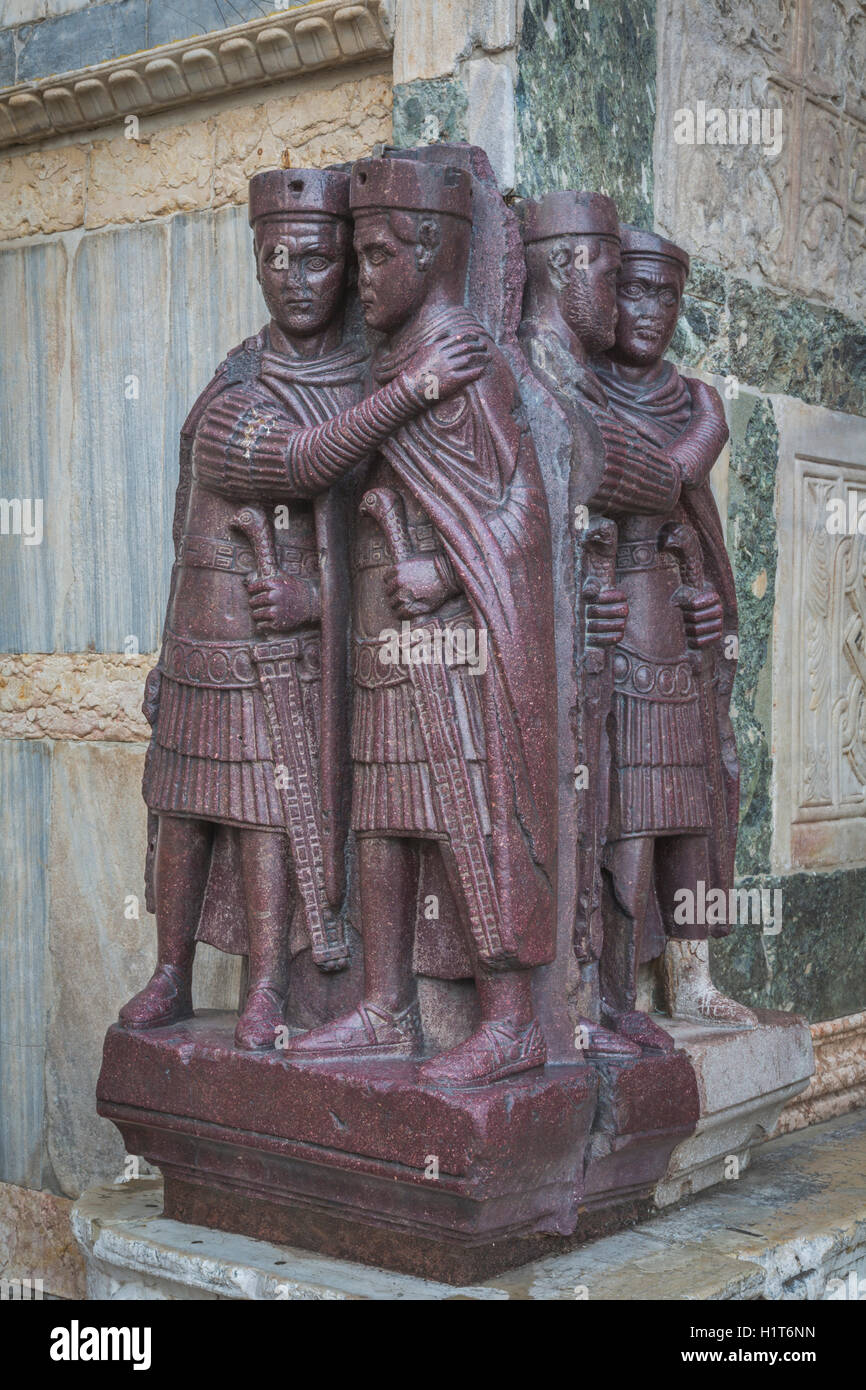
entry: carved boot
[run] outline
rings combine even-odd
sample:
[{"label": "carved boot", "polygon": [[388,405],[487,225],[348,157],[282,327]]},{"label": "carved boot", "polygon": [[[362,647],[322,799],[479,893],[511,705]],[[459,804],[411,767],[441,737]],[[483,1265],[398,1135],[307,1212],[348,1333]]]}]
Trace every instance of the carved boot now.
[{"label": "carved boot", "polygon": [[147,985],[120,1010],[119,1021],[122,1026],[131,1029],[145,1029],[168,1025],[193,1016],[191,989],[191,970],[185,971],[175,965],[166,963],[158,965]]},{"label": "carved boot", "polygon": [[264,980],[249,988],[243,1011],[237,1022],[234,1038],[237,1047],[250,1051],[266,1050],[275,1047],[277,1030],[284,1025],[286,996]]},{"label": "carved boot", "polygon": [[543,1066],[547,1058],[546,1044],[538,1020],[533,1020],[523,1028],[506,1021],[486,1021],[464,1042],[426,1063],[420,1068],[419,1078],[427,1083],[456,1088],[489,1084],[518,1073]]},{"label": "carved boot", "polygon": [[308,1058],[348,1056],[361,1054],[379,1056],[412,1055],[420,1051],[422,1038],[420,1015],[416,1001],[400,1012],[393,1013],[377,1005],[363,1003],[350,1013],[292,1039],[288,1049],[289,1055]]},{"label": "carved boot", "polygon": [[753,1011],[721,993],[713,984],[710,975],[708,941],[668,940],[664,957],[664,977],[667,1008],[672,1017],[703,1023],[712,1023],[730,1027],[751,1028],[757,1026],[757,1018]]},{"label": "carved boot", "polygon": [[604,1017],[619,1034],[636,1044],[641,1048],[664,1053],[675,1051],[675,1043],[669,1034],[652,1020],[645,1012],[637,1010],[616,1011],[608,1006],[603,1008]]}]

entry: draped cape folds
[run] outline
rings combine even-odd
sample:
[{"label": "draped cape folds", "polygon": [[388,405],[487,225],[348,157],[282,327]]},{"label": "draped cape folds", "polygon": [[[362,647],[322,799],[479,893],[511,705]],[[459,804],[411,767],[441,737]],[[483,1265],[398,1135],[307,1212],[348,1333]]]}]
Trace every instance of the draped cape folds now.
[{"label": "draped cape folds", "polygon": [[[627,382],[604,358],[592,362],[608,396],[609,409],[620,419],[630,424],[657,448],[665,449],[688,425],[693,409],[689,383],[668,360],[662,362],[641,381]],[[723,643],[738,632],[737,598],[733,573],[727,552],[719,511],[707,480],[695,487],[683,487],[675,512],[676,519],[686,522],[699,535],[706,580],[717,590],[723,606]],[[737,662],[718,651],[716,659],[716,706],[718,716],[727,819],[728,862],[723,868],[724,882],[712,885],[726,890],[732,885],[739,812],[739,763],[730,714],[730,703]]]},{"label": "draped cape folds", "polygon": [[511,371],[484,328],[468,309],[448,308],[375,362],[375,376],[380,385],[392,379],[420,347],[465,331],[486,336],[492,359],[486,373],[455,397],[431,408],[403,427],[381,447],[381,453],[434,524],[479,628],[488,633],[488,667],[480,679],[489,785],[493,877],[503,918],[510,923],[518,946],[517,963],[529,967],[554,959],[557,816],[556,785],[556,674],[553,620],[551,535],[546,496],[533,443]]},{"label": "draped cape folds", "polygon": [[[322,698],[319,749],[322,838],[326,894],[331,907],[339,911],[345,892],[345,843],[348,821],[347,639],[349,618],[348,599],[347,485],[338,484],[314,500],[314,518],[320,569]],[[183,534],[192,477],[192,449],[198,425],[211,402],[227,388],[243,384],[277,404],[300,429],[321,424],[361,399],[367,354],[352,342],[312,360],[272,352],[267,326],[229,353],[194,405],[181,430],[179,483],[176,496],[173,535],[176,554]],[[208,886],[196,937],[229,952],[246,954],[248,942],[236,833],[228,826],[217,825]]]}]

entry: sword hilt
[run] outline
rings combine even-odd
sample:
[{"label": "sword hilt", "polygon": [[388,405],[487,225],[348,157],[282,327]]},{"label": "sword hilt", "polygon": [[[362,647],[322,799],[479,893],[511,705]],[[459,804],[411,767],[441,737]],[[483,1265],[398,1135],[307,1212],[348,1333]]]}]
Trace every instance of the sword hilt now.
[{"label": "sword hilt", "polygon": [[247,505],[237,512],[232,521],[231,525],[242,532],[250,542],[255,559],[258,578],[267,580],[276,578],[279,572],[274,544],[266,514],[259,508]]},{"label": "sword hilt", "polygon": [[[671,552],[676,558],[682,582],[671,597],[671,601],[683,609],[699,596],[713,587],[706,582],[700,541],[694,529],[686,523],[666,523],[659,536],[659,548]],[[689,658],[694,670],[698,671],[712,660],[708,647],[692,647],[689,642]]]},{"label": "sword hilt", "polygon": [[609,518],[597,516],[591,519],[583,534],[583,543],[589,562],[593,566],[588,577],[588,582],[593,579],[598,581],[598,590],[614,587],[615,581],[617,530],[615,523]]},{"label": "sword hilt", "polygon": [[380,526],[388,544],[394,564],[397,564],[412,557],[412,548],[402,498],[393,489],[377,488],[369,491],[364,495],[360,505],[361,512],[370,515]]},{"label": "sword hilt", "polygon": [[702,555],[699,538],[692,527],[684,523],[667,523],[662,529],[659,539],[659,548],[671,552],[677,560],[683,585],[699,593],[706,587]]}]

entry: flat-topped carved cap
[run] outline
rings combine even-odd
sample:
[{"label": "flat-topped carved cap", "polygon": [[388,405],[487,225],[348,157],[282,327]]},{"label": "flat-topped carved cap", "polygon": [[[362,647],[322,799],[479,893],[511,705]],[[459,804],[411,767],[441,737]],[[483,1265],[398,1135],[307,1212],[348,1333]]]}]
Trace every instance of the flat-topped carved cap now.
[{"label": "flat-topped carved cap", "polygon": [[582,190],[553,191],[537,201],[527,199],[518,207],[524,243],[529,243],[562,236],[577,235],[592,235],[619,239],[620,225],[614,201],[608,195]]},{"label": "flat-topped carved cap", "polygon": [[328,216],[349,219],[349,176],[346,172],[331,170],[278,168],[259,172],[252,177],[249,184],[249,221],[251,225],[263,217],[296,213],[300,216]]},{"label": "flat-topped carved cap", "polygon": [[685,275],[689,274],[690,258],[687,252],[672,242],[658,235],[624,224],[620,224],[621,252],[623,260],[629,257],[653,258],[672,261],[683,268]]},{"label": "flat-topped carved cap", "polygon": [[359,160],[353,167],[351,176],[350,205],[354,214],[370,209],[393,209],[403,211],[445,213],[470,221],[472,217],[472,193],[471,176],[467,171],[450,165],[439,165],[412,159],[389,158]]}]

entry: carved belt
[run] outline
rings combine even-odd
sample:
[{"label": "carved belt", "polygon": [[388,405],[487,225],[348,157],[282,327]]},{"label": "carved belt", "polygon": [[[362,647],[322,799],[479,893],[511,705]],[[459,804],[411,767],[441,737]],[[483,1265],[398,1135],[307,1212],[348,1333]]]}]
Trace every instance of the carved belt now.
[{"label": "carved belt", "polygon": [[[356,571],[392,565],[393,561],[390,550],[383,538],[377,537],[355,546],[354,565]],[[422,552],[427,555],[441,551],[441,545],[433,523],[417,523],[408,526],[413,552]]]},{"label": "carved belt", "polygon": [[696,699],[697,689],[689,660],[683,658],[661,659],[650,659],[619,646],[613,655],[613,676],[616,691],[622,695],[666,702],[686,702]]},{"label": "carved belt", "polygon": [[[377,638],[366,640],[356,640],[354,653],[353,674],[357,685],[369,689],[398,686],[409,680],[410,674],[408,667],[401,663],[385,662],[379,661],[379,655],[385,644]],[[396,619],[395,626],[400,631]]]},{"label": "carved belt", "polygon": [[[247,574],[256,569],[254,553],[247,545],[196,535],[183,535],[178,552],[178,563],[184,567],[211,569],[229,573]],[[297,545],[277,544],[276,550],[279,567],[282,572],[315,576],[318,572],[318,556],[312,539],[309,548]]]},{"label": "carved belt", "polygon": [[[262,645],[262,639],[252,642],[211,642],[182,638],[167,632],[158,665],[165,675],[178,683],[211,688],[257,687],[258,678],[252,658],[252,647]],[[318,634],[303,633],[279,638],[280,655],[295,657],[304,664],[306,674],[311,677],[320,672],[320,644]]]},{"label": "carved belt", "polygon": [[654,541],[639,541],[637,542],[620,542],[617,547],[616,562],[616,572],[648,570],[659,568],[677,568],[676,558],[670,552],[659,550]]},{"label": "carved belt", "polygon": [[[387,647],[394,646],[389,640],[377,637],[372,639],[355,639],[353,673],[356,684],[369,689],[398,686],[411,678],[411,668],[405,659],[398,661],[380,659],[380,653]],[[450,667],[475,666],[479,659],[478,637],[471,656],[465,650],[458,653],[451,647],[442,658]],[[474,625],[470,615],[461,612],[439,622],[441,629],[473,631]],[[412,650],[411,633],[425,628],[425,619],[419,618],[413,621],[409,630],[410,636],[406,644],[409,654]],[[402,647],[404,631],[401,621],[395,617],[392,628],[397,634]]]}]

